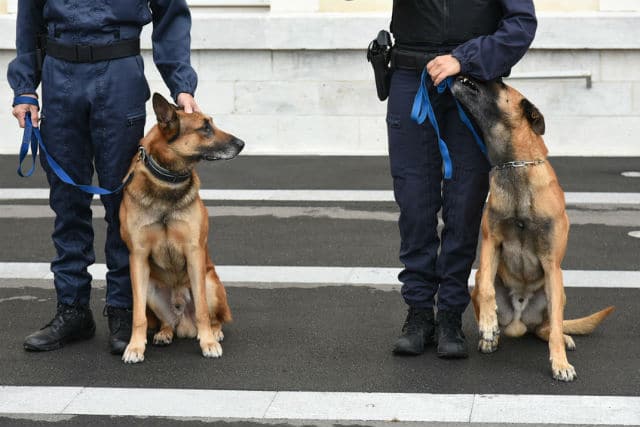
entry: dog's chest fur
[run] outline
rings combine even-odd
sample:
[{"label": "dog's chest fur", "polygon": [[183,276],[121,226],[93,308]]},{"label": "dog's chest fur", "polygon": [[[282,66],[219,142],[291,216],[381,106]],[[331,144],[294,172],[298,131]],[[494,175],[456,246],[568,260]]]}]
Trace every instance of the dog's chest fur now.
[{"label": "dog's chest fur", "polygon": [[502,236],[501,251],[501,271],[506,287],[517,289],[521,292],[533,292],[543,284],[544,273],[538,255],[549,252],[549,235],[553,226],[552,220],[543,216],[536,212],[535,187],[530,184],[526,168],[498,171],[492,176],[491,185],[491,196],[493,200],[489,207],[488,218],[492,223],[492,228],[498,231]]},{"label": "dog's chest fur", "polygon": [[[162,278],[163,283],[172,286],[184,286],[188,281],[188,274],[185,254],[186,246],[191,242],[185,242],[185,236],[192,234],[186,230],[199,226],[193,222],[194,215],[193,210],[198,210],[197,194],[198,186],[190,183],[183,188],[170,189],[157,186],[148,181],[140,187],[141,191],[130,193],[135,202],[141,207],[139,216],[135,221],[139,232],[147,234],[145,241],[151,242],[150,266],[154,277]],[[160,193],[164,197],[157,197]]]}]

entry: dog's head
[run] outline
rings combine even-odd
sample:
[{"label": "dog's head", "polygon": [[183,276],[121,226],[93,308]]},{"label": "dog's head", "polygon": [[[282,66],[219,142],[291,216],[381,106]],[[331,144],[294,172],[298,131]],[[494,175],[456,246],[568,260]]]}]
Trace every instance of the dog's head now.
[{"label": "dog's head", "polygon": [[211,118],[200,112],[188,114],[169,102],[158,93],[154,93],[152,100],[153,108],[157,118],[158,128],[167,141],[168,148],[178,157],[187,162],[196,162],[200,160],[227,160],[236,157],[244,147],[244,142],[236,137],[221,130],[215,126]]},{"label": "dog's head", "polygon": [[[527,132],[541,137],[545,131],[545,119],[538,109],[517,90],[501,81],[481,82],[462,76],[456,78],[451,88],[453,94],[470,114],[475,122],[479,127],[489,148],[500,151],[502,145],[512,142],[514,133]],[[528,139],[541,139],[536,137]]]}]

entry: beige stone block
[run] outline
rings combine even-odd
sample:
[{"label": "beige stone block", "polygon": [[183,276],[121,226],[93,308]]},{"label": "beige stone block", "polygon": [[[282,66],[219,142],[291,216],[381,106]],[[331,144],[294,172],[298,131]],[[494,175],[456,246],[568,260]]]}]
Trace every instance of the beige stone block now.
[{"label": "beige stone block", "polygon": [[224,131],[232,134],[241,139],[246,143],[242,153],[244,155],[269,154],[283,154],[288,153],[288,141],[282,139],[278,137],[278,116],[266,115],[244,115],[233,114],[229,115],[220,115],[214,116],[214,124]]},{"label": "beige stone block", "polygon": [[377,99],[375,84],[374,82],[339,82],[331,81],[329,82],[321,83],[319,87],[319,98],[320,112],[329,115],[366,116],[370,115],[377,116],[384,115],[386,108],[386,102],[381,102]]},{"label": "beige stone block", "polygon": [[632,114],[632,87],[630,83],[621,83],[601,82],[595,83],[591,89],[587,89],[583,79],[569,80],[555,80],[551,79],[542,81],[532,80],[507,80],[509,84],[513,86],[538,107],[545,117],[556,115],[571,116],[597,116],[628,115]]},{"label": "beige stone block", "polygon": [[632,113],[640,116],[640,82],[635,82],[637,83],[633,83],[632,98]]},{"label": "beige stone block", "polygon": [[388,155],[388,145],[387,128],[384,114],[377,117],[359,117],[359,134],[358,154],[367,155]]},{"label": "beige stone block", "polygon": [[601,52],[601,79],[605,81],[640,81],[640,50],[630,50],[612,51],[610,50]]},{"label": "beige stone block", "polygon": [[512,75],[516,75],[524,73],[541,73],[551,75],[572,71],[583,71],[591,73],[593,82],[600,80],[600,51],[584,50],[529,50],[525,56],[520,60],[512,70]]},{"label": "beige stone block", "polygon": [[291,154],[353,154],[358,152],[359,127],[356,119],[350,117],[334,116],[306,116],[278,117],[278,147],[285,152]]},{"label": "beige stone block", "polygon": [[272,71],[272,52],[267,50],[201,50],[192,52],[192,57],[194,60],[194,66],[198,74],[199,80],[248,81],[268,81],[274,78]]},{"label": "beige stone block", "polygon": [[588,11],[595,11],[599,10],[600,0],[535,0],[534,3],[537,11],[558,11],[565,12]]},{"label": "beige stone block", "polygon": [[640,156],[640,146],[637,142],[637,137],[640,133],[640,116],[628,116],[624,117],[616,116],[599,117],[589,116],[569,116],[553,115],[546,117],[547,131],[545,141],[551,156],[560,156],[564,155],[575,156]]},{"label": "beige stone block", "polygon": [[314,51],[303,50],[287,51],[273,51],[273,76],[279,80],[342,81],[373,81],[373,72],[370,65],[366,59],[366,51],[362,50],[334,50],[328,51],[324,50]]},{"label": "beige stone block", "polygon": [[315,114],[319,111],[318,98],[319,85],[314,82],[277,81],[265,82],[253,82],[244,81],[236,83],[235,90],[236,94],[235,103],[235,112],[241,114],[272,114],[305,115]]}]

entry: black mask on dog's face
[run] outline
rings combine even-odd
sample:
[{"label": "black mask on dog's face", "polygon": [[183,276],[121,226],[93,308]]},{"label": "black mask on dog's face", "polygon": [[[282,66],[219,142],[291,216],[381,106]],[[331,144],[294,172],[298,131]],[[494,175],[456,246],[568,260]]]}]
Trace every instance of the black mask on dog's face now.
[{"label": "black mask on dog's face", "polygon": [[193,162],[201,160],[210,160],[231,159],[238,155],[244,146],[244,142],[234,136],[223,131],[216,127],[211,118],[199,112],[195,112],[190,114],[184,113],[181,109],[170,103],[156,92],[153,96],[153,106],[157,119],[159,128],[167,140],[168,145],[175,154],[186,161]]},{"label": "black mask on dog's face", "polygon": [[532,131],[538,135],[543,135],[545,130],[544,117],[536,107],[514,88],[505,84],[501,79],[488,82],[481,82],[465,77],[457,77],[452,87],[452,93],[470,114],[484,135],[485,143],[490,144],[506,137],[505,132],[522,126],[522,120],[526,120]]}]

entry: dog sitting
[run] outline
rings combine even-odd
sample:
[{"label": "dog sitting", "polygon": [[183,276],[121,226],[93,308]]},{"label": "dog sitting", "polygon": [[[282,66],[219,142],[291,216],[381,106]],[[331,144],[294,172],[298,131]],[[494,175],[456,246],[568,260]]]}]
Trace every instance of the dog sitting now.
[{"label": "dog sitting", "polygon": [[154,337],[154,344],[168,345],[175,337],[198,337],[203,357],[219,357],[223,354],[220,342],[223,338],[222,324],[231,321],[231,312],[227,302],[226,292],[216,273],[208,252],[207,242],[209,226],[207,209],[199,196],[200,181],[194,167],[201,160],[231,159],[238,155],[245,145],[241,140],[218,129],[210,118],[199,112],[187,114],[168,102],[160,94],[154,94],[152,102],[158,122],[141,141],[138,155],[133,160],[126,179],[130,180],[125,188],[120,209],[121,234],[130,251],[130,266],[133,296],[133,317],[132,336],[122,358],[125,363],[136,363],[144,360],[148,324],[159,322],[159,330]]},{"label": "dog sitting", "polygon": [[506,336],[518,337],[530,331],[549,343],[551,365],[553,377],[558,380],[571,381],[576,378],[576,370],[567,360],[566,349],[575,350],[575,343],[568,334],[588,334],[614,310],[611,306],[590,316],[574,320],[563,320],[565,297],[561,267],[567,244],[569,223],[565,208],[565,198],[554,171],[547,159],[547,149],[542,138],[545,131],[544,117],[535,106],[516,90],[500,81],[481,83],[465,77],[458,77],[452,86],[452,92],[478,124],[487,145],[489,159],[494,166],[490,180],[490,194],[482,218],[482,238],[479,267],[472,299],[479,328],[479,350],[487,354],[497,349],[501,327]]}]

